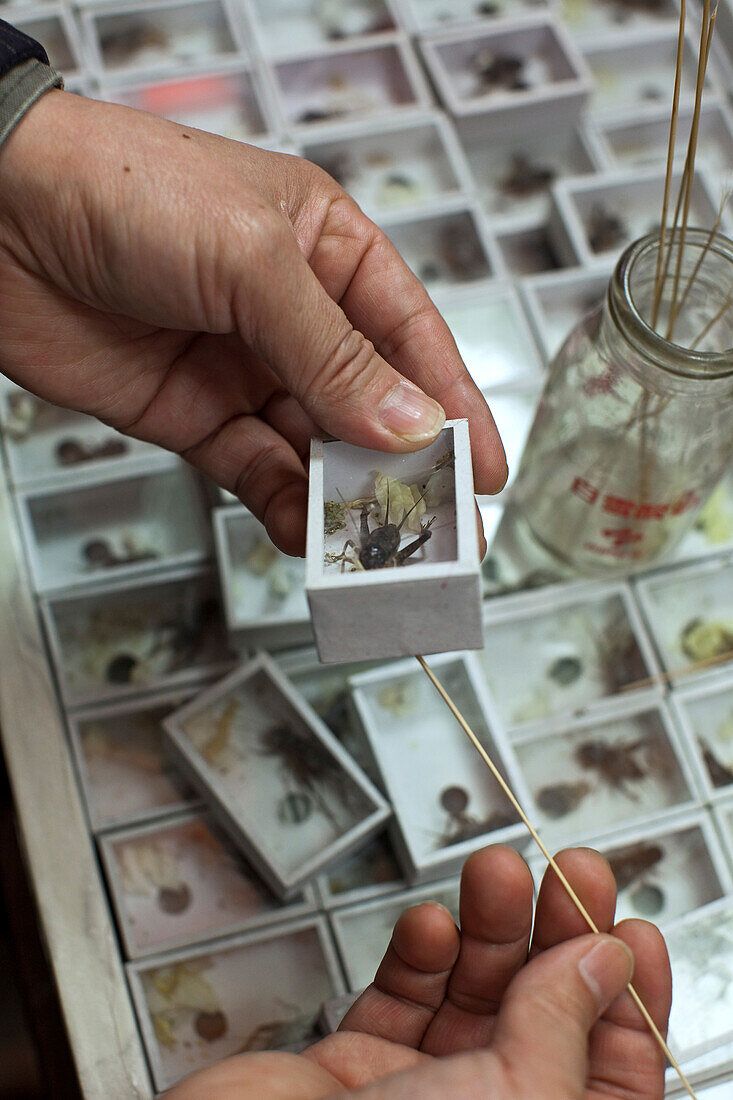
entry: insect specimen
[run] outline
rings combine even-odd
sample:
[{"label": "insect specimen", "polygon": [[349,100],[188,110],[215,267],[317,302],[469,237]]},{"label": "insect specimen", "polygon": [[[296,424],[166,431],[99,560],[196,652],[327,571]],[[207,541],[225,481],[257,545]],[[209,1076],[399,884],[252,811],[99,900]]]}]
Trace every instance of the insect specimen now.
[{"label": "insect specimen", "polygon": [[600,204],[594,204],[589,215],[587,232],[589,245],[594,252],[601,252],[613,249],[623,244],[627,239],[627,229],[620,217],[605,208]]},{"label": "insect specimen", "polygon": [[158,903],[159,907],[162,911],[172,915],[176,915],[185,911],[189,906],[191,902],[191,894],[190,889],[186,883],[182,883],[177,887],[161,887],[158,893]]},{"label": "insect specimen", "polygon": [[244,558],[244,567],[254,576],[267,578],[268,594],[277,601],[284,601],[291,592],[296,582],[296,575],[290,560],[286,555],[282,554],[266,539],[257,540]]},{"label": "insect specimen", "polygon": [[487,263],[477,235],[465,222],[461,224],[452,223],[441,229],[438,238],[440,255],[449,273],[457,280],[469,280],[477,278],[486,273]]},{"label": "insect specimen", "polygon": [[615,878],[618,891],[624,890],[654,867],[662,860],[664,853],[659,845],[648,843],[642,841],[617,850],[607,857]]},{"label": "insect specimen", "polygon": [[107,62],[111,64],[122,64],[131,60],[138,54],[147,49],[165,49],[168,45],[168,37],[160,29],[144,23],[135,23],[122,31],[116,30],[100,37],[100,44],[102,52]]},{"label": "insect specimen", "polygon": [[495,1],[497,0],[481,0],[483,1],[477,4],[475,10],[477,15],[490,16],[498,15],[501,10],[500,4]]},{"label": "insect specimen", "polygon": [[211,644],[212,636],[219,639],[221,632],[219,606],[213,597],[192,601],[189,607],[182,608],[179,619],[150,624],[147,615],[140,617],[136,609],[131,609],[129,621],[118,607],[108,619],[104,611],[95,616],[90,625],[90,643],[104,652],[123,627],[130,635],[131,647],[109,656],[104,667],[104,678],[111,683],[147,682],[157,676],[166,675],[188,666]]},{"label": "insect specimen", "polygon": [[420,187],[411,177],[397,173],[391,173],[384,181],[379,192],[379,202],[385,205],[392,205],[412,201],[418,197],[420,192]]},{"label": "insect specimen", "polygon": [[660,887],[650,883],[641,883],[631,892],[630,899],[635,910],[644,917],[650,917],[658,915],[664,907],[665,897]]},{"label": "insect specimen", "polygon": [[192,897],[190,887],[181,879],[177,854],[162,843],[148,840],[123,846],[119,852],[119,863],[123,888],[126,895],[155,896],[160,910],[170,915],[178,915],[190,907]]},{"label": "insect specimen", "polygon": [[58,442],[55,449],[55,457],[59,466],[71,466],[103,458],[119,457],[127,453],[129,446],[125,440],[120,438],[111,438],[97,445],[87,444],[80,440],[72,437],[68,437]]},{"label": "insect specimen", "polygon": [[311,1016],[304,1016],[299,1018],[289,1020],[285,1019],[274,1020],[260,1025],[248,1036],[242,1048],[243,1052],[263,1051],[285,1046],[304,1040],[312,1034],[315,1022]]},{"label": "insect specimen", "polygon": [[527,197],[546,189],[555,178],[557,172],[552,167],[533,164],[530,159],[521,153],[516,153],[511,156],[509,172],[499,180],[499,187],[505,194],[515,198]]},{"label": "insect specimen", "polygon": [[10,393],[5,400],[8,413],[3,419],[1,426],[8,438],[18,442],[25,440],[33,430],[37,423],[39,416],[46,407],[33,396],[25,393]]},{"label": "insect specimen", "polygon": [[110,661],[107,667],[106,674],[106,678],[109,683],[119,684],[130,683],[133,678],[134,672],[139,663],[138,658],[126,653],[115,655]]},{"label": "insect specimen", "polygon": [[552,819],[558,819],[565,816],[575,810],[590,792],[591,788],[587,782],[583,781],[572,783],[563,782],[541,788],[535,795],[535,801],[540,810]]},{"label": "insect specimen", "polygon": [[698,742],[703,755],[704,762],[710,777],[711,782],[715,788],[721,788],[733,783],[733,770],[725,764],[720,761],[704,739],[698,737]]},{"label": "insect specimen", "polygon": [[470,797],[465,788],[458,786],[449,786],[442,791],[439,798],[441,806],[449,816],[448,826],[439,839],[437,847],[445,847],[465,841],[516,823],[518,819],[511,811],[494,811],[484,819],[478,819],[467,812]]},{"label": "insect specimen", "polygon": [[627,785],[645,779],[646,773],[637,760],[637,754],[648,746],[644,739],[621,741],[613,744],[600,736],[596,739],[583,742],[576,747],[573,755],[580,767],[593,771],[614,790],[619,791],[635,801],[638,797],[634,792],[630,792]]},{"label": "insect specimen", "polygon": [[581,661],[577,657],[571,656],[565,656],[557,659],[550,667],[547,674],[549,678],[559,685],[565,687],[574,683],[582,676],[583,668]]},{"label": "insect specimen", "polygon": [[108,568],[154,560],[160,556],[159,552],[152,549],[140,549],[132,536],[123,536],[122,541],[123,550],[121,554],[116,551],[108,539],[96,539],[90,540],[83,545],[81,550],[82,556],[91,568]]},{"label": "insect specimen", "polygon": [[335,828],[339,828],[340,822],[322,792],[327,791],[349,812],[355,808],[354,788],[338,762],[314,736],[303,735],[285,724],[269,727],[261,736],[260,755],[277,758],[287,779],[293,782],[300,790],[292,793],[296,795],[306,794]]},{"label": "insect specimen", "polygon": [[685,655],[696,663],[704,663],[729,654],[733,655],[733,625],[723,622],[707,621],[697,618],[687,624],[680,633],[680,647]]},{"label": "insect specimen", "polygon": [[525,60],[520,57],[507,55],[498,55],[489,49],[481,49],[473,57],[471,66],[477,78],[480,93],[487,93],[495,91],[509,91],[524,90],[529,86],[524,73]]},{"label": "insect specimen", "polygon": [[218,1010],[213,1012],[200,1012],[196,1017],[194,1023],[194,1029],[199,1036],[207,1042],[214,1042],[223,1037],[226,1033],[228,1029],[228,1023],[226,1015],[222,1011]]}]

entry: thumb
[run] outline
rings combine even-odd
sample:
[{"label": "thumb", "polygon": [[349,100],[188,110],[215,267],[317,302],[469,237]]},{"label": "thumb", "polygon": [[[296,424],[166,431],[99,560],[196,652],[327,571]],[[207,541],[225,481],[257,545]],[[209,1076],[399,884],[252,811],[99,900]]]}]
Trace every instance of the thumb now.
[{"label": "thumb", "polygon": [[568,1099],[585,1096],[589,1032],[601,1015],[624,990],[633,973],[633,955],[625,943],[609,935],[588,934],[569,940],[543,952],[521,969],[511,983],[503,999],[492,1048],[514,1071],[515,1079],[526,1087],[520,1094],[530,1096],[539,1081],[543,1082],[542,1097]]}]

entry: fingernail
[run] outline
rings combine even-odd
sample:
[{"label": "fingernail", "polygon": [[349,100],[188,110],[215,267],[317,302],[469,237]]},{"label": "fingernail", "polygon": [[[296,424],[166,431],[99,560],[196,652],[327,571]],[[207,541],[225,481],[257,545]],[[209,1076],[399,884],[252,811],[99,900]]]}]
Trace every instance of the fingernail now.
[{"label": "fingernail", "polygon": [[592,993],[601,1012],[605,1010],[631,980],[634,964],[633,956],[629,948],[621,941],[612,937],[605,937],[597,943],[579,961],[578,966],[581,976]]},{"label": "fingernail", "polygon": [[384,397],[378,407],[378,416],[381,423],[385,428],[407,442],[421,442],[433,439],[444,426],[446,417],[441,406],[409,382],[403,381],[393,386]]}]

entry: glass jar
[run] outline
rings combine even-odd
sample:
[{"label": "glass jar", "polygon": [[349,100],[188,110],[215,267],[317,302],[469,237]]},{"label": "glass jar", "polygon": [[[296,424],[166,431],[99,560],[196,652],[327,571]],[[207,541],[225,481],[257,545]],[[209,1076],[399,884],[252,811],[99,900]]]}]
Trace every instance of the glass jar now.
[{"label": "glass jar", "polygon": [[677,264],[677,243],[671,245],[671,262],[664,282],[656,332],[648,322],[653,305],[659,234],[645,237],[625,250],[610,281],[605,303],[577,325],[553,360],[523,456],[514,489],[516,519],[553,558],[576,571],[593,576],[617,574],[645,566],[669,551],[687,531],[733,457],[733,242],[719,234],[712,239],[707,231],[687,230],[680,271],[678,301],[684,301],[673,330],[674,343],[657,333],[666,333]]}]

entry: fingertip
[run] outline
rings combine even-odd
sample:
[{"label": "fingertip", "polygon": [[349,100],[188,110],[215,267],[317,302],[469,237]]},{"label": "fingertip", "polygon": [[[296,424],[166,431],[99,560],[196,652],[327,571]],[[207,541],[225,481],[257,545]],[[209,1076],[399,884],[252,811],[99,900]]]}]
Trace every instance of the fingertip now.
[{"label": "fingertip", "polygon": [[[664,936],[657,926],[647,921],[634,918],[619,922],[613,929],[613,935],[626,944],[632,952],[636,960],[634,983],[637,992],[657,1025],[662,1029],[666,1028],[672,997],[672,977],[670,960]],[[628,1015],[640,1020],[638,1009],[630,1002],[619,1007],[624,1017],[618,1022],[626,1022]]]},{"label": "fingertip", "polygon": [[[603,932],[609,931],[613,925],[616,899],[616,884],[609,865],[601,854],[590,848],[570,848],[562,851],[555,856],[555,863],[573,889],[597,927]],[[548,866],[543,877],[538,896],[536,918],[532,949],[533,953],[589,931],[587,921],[579,911],[553,868]]]},{"label": "fingertip", "polygon": [[392,946],[402,961],[412,968],[427,973],[434,973],[449,969],[457,958],[459,946],[459,935],[455,920],[447,908],[438,902],[428,901],[411,907],[402,913],[395,924],[392,937]]},{"label": "fingertip", "polygon": [[460,905],[462,930],[480,938],[488,927],[493,942],[505,942],[518,939],[525,929],[528,935],[531,926],[534,885],[531,873],[523,858],[511,846],[493,845],[472,853],[465,862],[461,879],[461,894]]},{"label": "fingertip", "polygon": [[270,539],[283,553],[295,557],[303,557],[305,552],[305,540],[307,505],[307,484],[305,478],[301,481],[288,483],[273,496],[268,502],[263,519],[264,526]]}]

